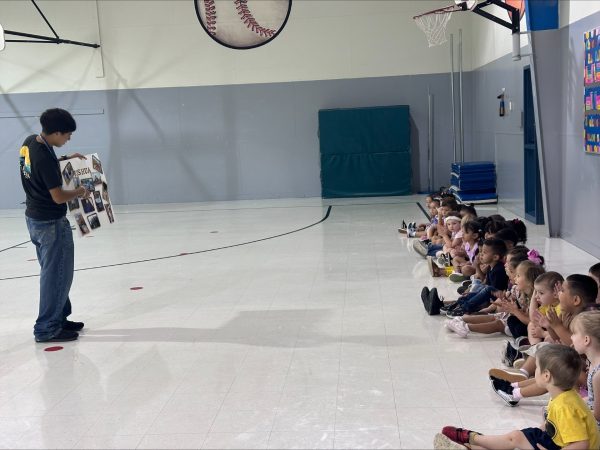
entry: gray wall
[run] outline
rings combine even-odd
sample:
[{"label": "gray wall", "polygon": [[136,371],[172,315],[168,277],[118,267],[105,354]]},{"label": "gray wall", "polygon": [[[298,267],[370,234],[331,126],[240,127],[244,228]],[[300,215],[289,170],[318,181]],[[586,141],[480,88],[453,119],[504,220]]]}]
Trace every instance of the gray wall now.
[{"label": "gray wall", "polygon": [[[584,54],[583,33],[600,25],[600,13],[596,13],[559,30],[552,32],[537,32],[533,43],[537,48],[536,56],[538,83],[542,88],[541,110],[542,128],[547,144],[543,158],[548,188],[547,202],[552,215],[553,232],[595,256],[600,258],[600,242],[596,237],[600,220],[600,202],[597,195],[600,190],[600,156],[585,154],[583,146],[583,64]],[[501,202],[518,214],[523,214],[523,133],[520,114],[522,107],[522,76],[523,66],[529,64],[529,58],[524,58],[519,62],[515,62],[507,55],[473,72],[473,100],[472,107],[474,123],[473,146],[475,159],[496,159],[498,175],[498,190]],[[498,117],[498,101],[495,97],[503,86],[518,106],[505,118]]]},{"label": "gray wall", "polygon": [[[514,62],[511,55],[507,55],[472,72],[473,103],[471,107],[474,112],[474,129],[472,139],[474,153],[473,160],[490,160],[496,162],[497,178],[497,190],[500,201],[505,207],[520,216],[524,216],[524,168],[522,114],[523,106],[523,69],[528,63],[528,58],[524,58],[520,61]],[[499,101],[497,97],[504,87],[506,98],[505,102],[506,114],[503,118],[499,116]],[[508,107],[512,101],[512,112]],[[529,51],[523,50],[523,54]]]},{"label": "gray wall", "polygon": [[583,139],[583,123],[584,119],[583,90],[584,53],[583,32],[600,26],[600,12],[572,24],[567,28],[561,29],[561,61],[556,70],[561,71],[562,90],[558,107],[563,111],[561,137],[563,148],[563,158],[555,163],[561,165],[563,173],[562,198],[554,200],[562,202],[561,221],[561,236],[579,247],[600,258],[600,242],[598,235],[600,220],[600,156],[585,154]]},{"label": "gray wall", "polygon": [[[74,112],[79,127],[68,146],[59,152],[99,152],[108,173],[112,200],[118,204],[203,201],[320,196],[320,168],[317,113],[319,109],[405,104],[410,106],[412,127],[413,185],[415,192],[427,188],[427,88],[434,94],[436,155],[434,187],[448,184],[450,163],[452,158],[449,74],[228,86],[21,94],[0,96],[0,208],[15,208],[23,201],[17,167],[18,149],[24,137],[39,130],[36,114],[50,107],[62,107]],[[471,97],[465,92],[465,153],[470,154]],[[465,85],[469,84],[470,74],[465,75]]]}]

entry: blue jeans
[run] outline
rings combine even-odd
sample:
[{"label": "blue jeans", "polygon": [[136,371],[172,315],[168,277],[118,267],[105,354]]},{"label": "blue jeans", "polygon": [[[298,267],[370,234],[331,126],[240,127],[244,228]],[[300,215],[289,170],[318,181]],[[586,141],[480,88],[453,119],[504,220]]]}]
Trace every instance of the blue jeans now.
[{"label": "blue jeans", "polygon": [[483,288],[477,292],[470,292],[460,297],[457,301],[459,305],[464,311],[469,313],[478,311],[482,309],[487,306],[492,298],[492,293],[495,289],[491,286],[483,285]]},{"label": "blue jeans", "polygon": [[429,244],[428,247],[427,256],[435,256],[437,252],[443,250],[443,245],[433,244]]},{"label": "blue jeans", "polygon": [[27,225],[32,242],[36,248],[37,258],[41,267],[40,280],[40,291],[39,314],[34,327],[34,334],[37,339],[43,340],[52,338],[61,332],[63,323],[71,313],[71,305],[69,297],[69,293],[73,278],[74,268],[74,247],[72,231],[69,221],[65,217],[55,220],[37,220],[26,217]]}]

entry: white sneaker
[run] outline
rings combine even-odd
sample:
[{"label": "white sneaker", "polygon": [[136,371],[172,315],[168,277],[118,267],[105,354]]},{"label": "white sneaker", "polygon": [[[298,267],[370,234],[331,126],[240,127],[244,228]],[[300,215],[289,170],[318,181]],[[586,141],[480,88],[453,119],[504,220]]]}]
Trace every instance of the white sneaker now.
[{"label": "white sneaker", "polygon": [[444,325],[448,329],[452,331],[462,338],[466,338],[470,331],[467,324],[461,320],[453,320],[455,319],[446,321]]}]

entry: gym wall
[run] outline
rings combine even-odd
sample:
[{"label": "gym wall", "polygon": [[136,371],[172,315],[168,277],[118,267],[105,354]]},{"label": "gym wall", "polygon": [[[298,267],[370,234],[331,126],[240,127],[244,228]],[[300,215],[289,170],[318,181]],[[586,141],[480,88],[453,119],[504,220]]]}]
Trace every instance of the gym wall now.
[{"label": "gym wall", "polygon": [[[94,42],[100,38],[102,57],[99,50],[62,45],[9,44],[0,55],[2,70],[0,85],[0,208],[16,208],[23,199],[17,169],[18,149],[25,135],[38,131],[37,115],[46,108],[58,106],[73,111],[79,127],[65,151],[99,152],[110,176],[112,200],[121,204],[320,196],[317,115],[318,109],[403,104],[411,106],[414,192],[427,188],[427,92],[434,94],[436,146],[435,186],[446,184],[452,152],[448,46],[428,48],[426,38],[411,19],[414,14],[448,4],[443,1],[414,2],[294,1],[291,18],[280,36],[269,45],[246,52],[220,47],[206,35],[197,20],[192,1],[107,1],[44,1],[40,5],[62,38]],[[47,28],[32,6],[19,1],[2,1],[2,23],[5,29],[45,34]],[[468,19],[465,14],[454,14],[449,33],[464,28],[464,71],[471,70]],[[465,90],[465,147],[470,151],[470,96]]]},{"label": "gym wall", "polygon": [[[596,27],[600,22],[600,3],[591,1],[561,1],[559,13],[561,29],[554,31],[537,32],[541,39],[552,39],[559,42],[552,57],[559,80],[557,92],[550,100],[552,109],[561,113],[560,130],[544,130],[561,141],[563,158],[548,157],[545,162],[549,173],[559,173],[560,177],[547,179],[554,186],[558,185],[560,194],[547,199],[557,216],[557,226],[560,236],[600,258],[600,245],[593,238],[596,233],[594,225],[600,221],[600,204],[585,194],[600,191],[600,160],[597,156],[583,154],[583,32]],[[480,62],[486,59],[480,47],[474,46],[472,60],[475,68],[472,73],[473,81],[472,106],[474,131],[472,145],[475,158],[496,160],[498,176],[498,192],[502,203],[516,214],[523,215],[523,130],[521,124],[521,115],[523,99],[523,67],[530,64],[529,57],[514,63],[511,58],[510,34],[500,27],[490,22],[485,25],[497,39],[495,49],[505,47],[504,54],[481,66]],[[505,87],[507,115],[499,118],[497,94]],[[484,25],[478,24],[472,30],[477,36],[476,28]],[[521,53],[528,53],[530,49],[524,48]],[[498,28],[502,35],[491,29]],[[508,110],[510,100],[513,111]]]}]

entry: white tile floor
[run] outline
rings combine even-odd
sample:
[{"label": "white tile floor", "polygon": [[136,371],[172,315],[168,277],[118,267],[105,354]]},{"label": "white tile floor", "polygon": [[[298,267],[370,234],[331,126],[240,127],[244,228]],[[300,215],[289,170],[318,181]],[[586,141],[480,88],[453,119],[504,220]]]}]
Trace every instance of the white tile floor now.
[{"label": "white tile floor", "polygon": [[[73,290],[74,318],[88,324],[80,340],[52,353],[33,341],[31,330],[37,307],[37,277],[10,279],[39,272],[32,244],[0,252],[0,448],[427,448],[443,424],[463,425],[484,431],[503,431],[540,422],[541,399],[508,409],[488,388],[487,369],[498,365],[501,336],[471,337],[463,341],[443,330],[441,318],[426,317],[418,296],[422,285],[436,285],[449,296],[454,288],[445,279],[432,282],[425,263],[395,230],[402,219],[424,219],[413,197],[327,201],[316,199],[118,207],[118,223],[93,238],[76,239],[76,267],[84,268],[197,251],[245,242],[297,229],[321,220],[328,204],[335,204],[328,221],[297,233],[249,245],[151,262],[76,272]],[[549,267],[564,273],[583,272],[598,260],[563,241],[543,238],[543,229],[530,226],[530,244],[546,255]],[[1,211],[0,216],[0,250],[28,239],[21,211]],[[491,214],[498,208],[486,207],[480,213]]]}]

